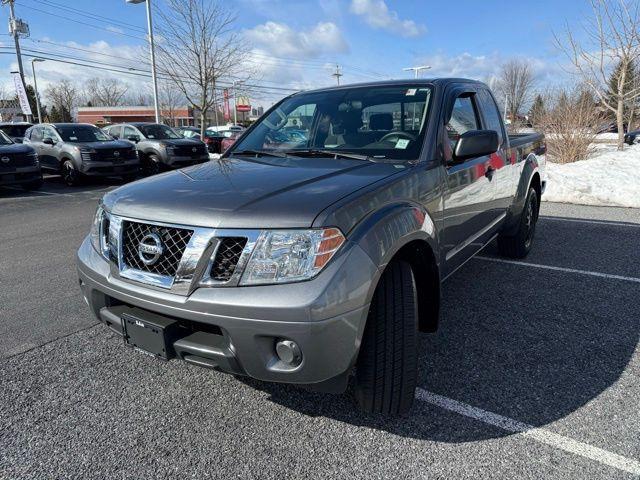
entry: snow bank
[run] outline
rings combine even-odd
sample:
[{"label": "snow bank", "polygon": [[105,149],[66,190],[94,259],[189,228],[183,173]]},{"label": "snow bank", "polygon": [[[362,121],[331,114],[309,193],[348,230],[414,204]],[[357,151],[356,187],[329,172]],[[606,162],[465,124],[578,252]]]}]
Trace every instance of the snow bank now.
[{"label": "snow bank", "polygon": [[607,148],[599,148],[593,156],[588,159],[569,164],[557,164],[547,161],[546,168],[547,187],[543,197],[543,201],[602,206],[615,206],[640,208],[640,145],[634,145],[621,152],[617,151],[613,145]]}]

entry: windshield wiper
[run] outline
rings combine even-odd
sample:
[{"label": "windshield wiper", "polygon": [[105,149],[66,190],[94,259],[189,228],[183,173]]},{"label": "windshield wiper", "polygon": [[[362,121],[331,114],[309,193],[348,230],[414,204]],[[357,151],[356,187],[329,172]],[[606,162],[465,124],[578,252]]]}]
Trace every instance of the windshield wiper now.
[{"label": "windshield wiper", "polygon": [[260,155],[269,156],[282,158],[286,158],[289,156],[285,153],[274,152],[263,150],[257,150],[245,149],[247,150],[234,151],[230,152],[230,155],[247,155],[262,156]]},{"label": "windshield wiper", "polygon": [[311,155],[333,157],[334,159],[341,158],[345,158],[366,161],[374,161],[374,159],[370,156],[338,151],[322,149],[306,149],[302,150],[287,150],[290,154],[299,156],[304,155]]}]

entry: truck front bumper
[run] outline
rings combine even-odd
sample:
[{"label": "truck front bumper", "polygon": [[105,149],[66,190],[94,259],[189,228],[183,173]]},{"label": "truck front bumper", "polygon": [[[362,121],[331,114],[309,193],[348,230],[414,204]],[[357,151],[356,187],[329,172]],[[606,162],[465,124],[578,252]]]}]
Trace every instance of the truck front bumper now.
[{"label": "truck front bumper", "polygon": [[36,181],[42,178],[41,170],[39,166],[35,165],[36,166],[18,167],[10,171],[0,171],[0,185],[8,185],[19,184]]},{"label": "truck front bumper", "polygon": [[131,175],[138,173],[140,169],[140,163],[138,159],[134,159],[116,163],[95,161],[83,161],[80,167],[80,172],[84,175],[88,176],[101,177]]},{"label": "truck front bumper", "polygon": [[[173,349],[176,357],[194,364],[267,381],[303,384],[315,384],[318,389],[340,392],[346,385],[346,378],[356,360],[368,312],[372,279],[377,277],[377,269],[368,256],[356,245],[349,245],[348,251],[333,261],[313,280],[294,284],[220,288],[198,288],[187,297],[112,276],[109,264],[86,239],[78,251],[78,273],[84,298],[95,316],[119,335],[123,335],[122,314],[129,314],[144,320],[158,315],[177,321],[189,330],[189,335],[173,342]],[[283,339],[295,342],[300,349],[302,360],[300,364],[292,367],[279,360],[275,347],[276,342]]]}]

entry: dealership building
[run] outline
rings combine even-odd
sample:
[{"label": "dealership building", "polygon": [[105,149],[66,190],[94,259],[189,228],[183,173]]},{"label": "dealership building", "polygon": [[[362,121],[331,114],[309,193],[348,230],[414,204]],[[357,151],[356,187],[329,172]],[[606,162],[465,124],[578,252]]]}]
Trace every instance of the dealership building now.
[{"label": "dealership building", "polygon": [[[117,106],[113,107],[79,107],[77,111],[77,121],[83,123],[88,123],[100,126],[118,123],[143,122],[155,122],[155,112],[153,106]],[[199,118],[194,118],[193,109],[186,107],[178,107],[171,110],[165,109],[161,109],[161,115],[164,123],[173,126],[188,126],[197,125]]]}]

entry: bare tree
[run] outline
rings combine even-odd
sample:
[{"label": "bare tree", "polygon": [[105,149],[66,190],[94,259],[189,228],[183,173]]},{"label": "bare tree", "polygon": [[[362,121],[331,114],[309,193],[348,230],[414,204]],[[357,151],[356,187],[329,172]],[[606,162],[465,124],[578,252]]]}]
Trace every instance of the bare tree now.
[{"label": "bare tree", "polygon": [[533,127],[544,132],[549,159],[557,163],[569,163],[585,159],[592,151],[599,119],[594,98],[587,86],[582,85],[571,90],[562,89],[549,93],[542,98],[545,106],[544,112],[537,116]]},{"label": "bare tree", "polygon": [[507,107],[507,115],[513,125],[517,120],[517,116],[522,110],[530,99],[534,84],[534,76],[529,64],[523,60],[513,59],[502,66],[497,83],[497,89],[501,94]]},{"label": "bare tree", "polygon": [[117,106],[121,104],[128,90],[128,85],[117,79],[113,78],[101,78],[95,77],[86,81],[85,86],[85,91],[86,101],[91,103],[94,106]]},{"label": "bare tree", "polygon": [[[625,105],[632,103],[640,94],[640,88],[628,89],[626,83],[626,73],[629,66],[640,59],[640,2],[627,0],[591,0],[594,16],[584,26],[585,40],[581,41],[567,25],[563,36],[555,35],[556,44],[567,55],[580,78],[597,96],[601,105],[615,114],[618,131],[618,150],[624,149],[624,117]],[[617,79],[617,90],[612,97],[606,93],[610,69],[618,64],[621,72]]]},{"label": "bare tree", "polygon": [[159,103],[160,109],[165,120],[171,126],[176,126],[176,110],[185,103],[184,96],[181,90],[173,82],[167,81],[163,81],[158,85]]},{"label": "bare tree", "polygon": [[209,111],[214,105],[214,88],[218,81],[232,76],[242,70],[244,61],[248,55],[248,49],[234,30],[235,16],[224,8],[217,0],[166,0],[166,8],[158,11],[158,31],[163,40],[158,45],[159,71],[170,79],[180,91],[191,107],[200,114],[201,129],[203,136]]},{"label": "bare tree", "polygon": [[57,110],[63,121],[71,121],[72,112],[78,104],[80,100],[80,92],[70,80],[65,79],[48,87],[45,94],[50,101],[53,107]]}]

